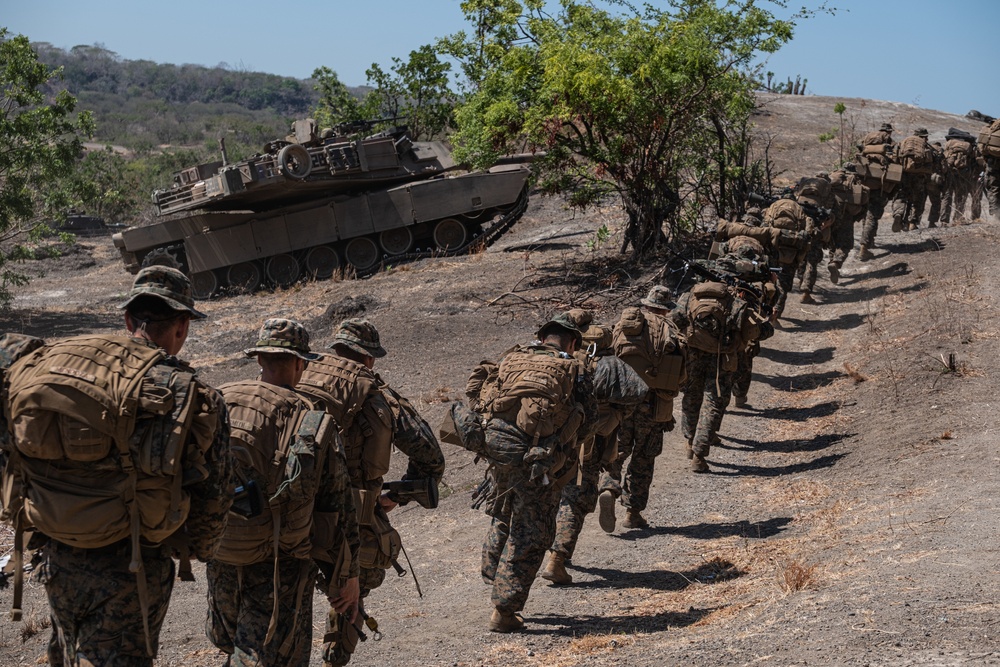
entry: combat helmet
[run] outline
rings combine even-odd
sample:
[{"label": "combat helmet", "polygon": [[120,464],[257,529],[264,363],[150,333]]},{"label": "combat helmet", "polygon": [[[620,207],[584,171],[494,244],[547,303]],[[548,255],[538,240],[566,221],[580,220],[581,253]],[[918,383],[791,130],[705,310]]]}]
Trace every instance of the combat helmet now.
[{"label": "combat helmet", "polygon": [[929,135],[928,130],[922,127],[918,128],[914,131],[914,136],[917,136],[927,138]]},{"label": "combat helmet", "polygon": [[253,357],[262,354],[286,353],[296,356],[306,361],[314,361],[319,359],[320,355],[310,352],[309,341],[309,334],[301,324],[293,320],[278,318],[270,318],[265,321],[259,330],[258,339],[254,346],[244,350],[244,354],[249,357]]},{"label": "combat helmet", "polygon": [[568,311],[557,315],[545,323],[537,330],[536,335],[539,340],[544,340],[546,336],[552,333],[560,333],[556,330],[562,329],[572,334],[576,340],[577,346],[581,347],[583,336],[583,331]]},{"label": "combat helmet", "polygon": [[353,318],[341,322],[332,342],[328,347],[333,348],[338,345],[342,345],[347,348],[362,355],[377,358],[385,357],[387,352],[380,344],[378,331],[368,320],[361,318]]},{"label": "combat helmet", "polygon": [[742,223],[752,226],[760,226],[763,222],[763,217],[762,210],[758,207],[750,207],[745,212],[742,219]]},{"label": "combat helmet", "polygon": [[118,309],[126,310],[133,301],[142,296],[150,296],[158,298],[173,310],[189,314],[192,319],[204,319],[208,316],[194,308],[194,303],[192,287],[189,278],[179,269],[161,265],[151,265],[140,270],[137,274],[125,301],[118,305]]},{"label": "combat helmet", "polygon": [[748,259],[758,261],[764,257],[765,253],[764,249],[761,243],[752,237],[741,235],[732,238],[727,241],[727,246],[728,254],[735,255],[743,259]]},{"label": "combat helmet", "polygon": [[880,128],[880,131],[885,132],[893,132],[893,126],[889,123],[883,123]]}]

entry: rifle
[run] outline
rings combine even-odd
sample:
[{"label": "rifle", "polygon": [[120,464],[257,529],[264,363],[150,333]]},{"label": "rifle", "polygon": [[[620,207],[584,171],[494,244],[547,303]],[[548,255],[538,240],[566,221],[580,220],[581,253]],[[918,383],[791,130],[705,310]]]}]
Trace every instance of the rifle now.
[{"label": "rifle", "polygon": [[[740,279],[732,274],[716,271],[694,261],[686,261],[685,271],[690,270],[711,281],[723,283],[735,289],[741,297],[757,310],[766,316],[770,314],[771,306],[764,301],[764,292],[752,284]],[[759,263],[751,262],[756,267]],[[781,270],[768,268],[770,271]]]},{"label": "rifle", "polygon": [[434,509],[438,507],[439,496],[438,481],[432,478],[404,480],[383,483],[382,489],[387,492],[386,497],[400,505],[406,505],[412,500],[427,509]]},{"label": "rifle", "polygon": [[[816,205],[806,202],[802,202],[795,198],[795,200],[811,218],[816,221],[823,221],[832,217],[833,213],[832,209]],[[748,200],[765,206],[769,206],[783,197],[782,195],[776,196],[768,196],[758,193],[749,193]]]}]

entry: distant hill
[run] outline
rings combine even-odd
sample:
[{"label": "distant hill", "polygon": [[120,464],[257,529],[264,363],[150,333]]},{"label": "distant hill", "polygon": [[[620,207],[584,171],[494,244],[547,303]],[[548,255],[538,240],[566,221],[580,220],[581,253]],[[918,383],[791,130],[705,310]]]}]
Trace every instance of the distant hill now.
[{"label": "distant hill", "polygon": [[312,81],[248,71],[190,65],[159,64],[144,60],[126,60],[100,46],[77,46],[67,51],[45,43],[33,43],[40,60],[51,67],[63,67],[63,78],[53,86],[54,90],[66,89],[79,100],[79,109],[92,111],[97,121],[96,142],[115,144],[139,151],[161,145],[213,145],[219,136],[228,135],[235,141],[256,146],[287,133],[290,121],[307,116],[319,100]]}]

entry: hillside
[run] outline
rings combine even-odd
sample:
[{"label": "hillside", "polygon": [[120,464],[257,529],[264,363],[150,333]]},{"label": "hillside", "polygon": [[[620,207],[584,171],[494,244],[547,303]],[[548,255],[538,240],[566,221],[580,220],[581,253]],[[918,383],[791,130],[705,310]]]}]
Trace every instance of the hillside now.
[{"label": "hillside", "polygon": [[[489,590],[479,578],[479,552],[489,519],[469,509],[469,493],[484,473],[468,452],[444,445],[449,465],[440,509],[403,508],[393,514],[425,596],[418,599],[411,579],[390,577],[367,604],[385,636],[360,646],[352,665],[523,665],[545,667],[580,665],[951,665],[1000,663],[1000,639],[996,627],[1000,477],[992,413],[1000,374],[1000,321],[995,310],[1000,288],[992,250],[1000,240],[997,221],[892,235],[884,224],[875,260],[862,264],[850,257],[836,286],[820,274],[816,305],[804,306],[792,295],[784,326],[766,344],[756,367],[749,408],[728,413],[722,427],[723,444],[709,455],[712,475],[690,475],[679,432],[667,433],[652,489],[648,530],[604,533],[589,520],[570,571],[576,582],[564,588],[537,581],[524,613],[528,631],[510,637],[488,634]],[[436,426],[450,401],[460,399],[468,373],[480,359],[495,358],[558,310],[581,304],[609,323],[660,279],[672,287],[675,277],[658,264],[633,266],[618,255],[623,215],[613,206],[574,215],[554,199],[535,196],[524,219],[494,247],[474,256],[420,261],[361,281],[314,282],[290,289],[205,302],[209,320],[194,325],[184,353],[212,384],[253,376],[256,367],[240,355],[266,316],[294,317],[310,327],[317,348],[327,344],[339,319],[360,314],[374,320],[389,353],[376,368]],[[31,267],[39,275],[3,317],[3,329],[52,337],[122,329],[118,304],[130,281],[107,237],[81,242],[75,252]],[[829,168],[837,153],[817,138],[840,123],[833,104],[843,102],[858,134],[890,121],[901,136],[923,125],[938,139],[952,126],[978,132],[978,122],[896,103],[803,96],[766,96],[758,130],[771,137],[771,157],[787,179]],[[204,571],[196,567],[197,584],[177,584],[161,641],[159,665],[218,665],[223,661],[204,636]],[[44,661],[46,605],[40,584],[26,591],[27,632],[11,622],[0,626],[0,665],[34,665]],[[608,242],[595,244],[595,230],[605,223],[613,232]],[[0,609],[11,605],[10,589],[0,591]],[[314,638],[322,634],[322,613],[316,613]]]}]

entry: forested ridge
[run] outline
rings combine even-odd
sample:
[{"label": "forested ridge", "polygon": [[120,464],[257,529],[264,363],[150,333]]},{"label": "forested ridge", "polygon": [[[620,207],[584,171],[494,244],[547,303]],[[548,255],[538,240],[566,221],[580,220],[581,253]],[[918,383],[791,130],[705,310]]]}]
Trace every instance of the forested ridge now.
[{"label": "forested ridge", "polygon": [[62,76],[50,82],[50,94],[64,88],[78,99],[78,110],[93,112],[96,123],[94,141],[122,146],[141,152],[161,145],[188,146],[214,144],[224,132],[237,143],[257,143],[286,134],[291,120],[307,116],[320,100],[313,81],[249,71],[224,64],[212,67],[190,64],[161,64],[146,60],[126,60],[100,45],[78,46],[65,50],[43,42],[32,43],[41,61],[50,67],[62,69]]}]

